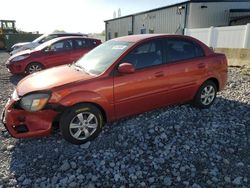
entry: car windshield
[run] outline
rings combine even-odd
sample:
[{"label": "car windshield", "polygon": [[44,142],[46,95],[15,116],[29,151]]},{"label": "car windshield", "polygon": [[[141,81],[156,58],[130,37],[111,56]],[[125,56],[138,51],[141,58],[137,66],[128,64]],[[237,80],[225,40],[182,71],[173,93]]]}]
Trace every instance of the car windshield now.
[{"label": "car windshield", "polygon": [[36,42],[40,43],[38,42],[49,35],[47,34],[43,34],[45,35],[42,35],[31,42],[35,42],[36,44]]},{"label": "car windshield", "polygon": [[42,50],[47,47],[53,44],[54,41],[48,41],[44,43],[39,45],[33,49],[36,51],[38,51]]},{"label": "car windshield", "polygon": [[133,44],[131,42],[119,41],[115,41],[111,40],[111,41],[106,42],[99,46],[95,48],[77,61],[74,65],[82,67],[85,71],[91,74],[99,75],[100,74],[107,70],[114,61],[130,46]]}]

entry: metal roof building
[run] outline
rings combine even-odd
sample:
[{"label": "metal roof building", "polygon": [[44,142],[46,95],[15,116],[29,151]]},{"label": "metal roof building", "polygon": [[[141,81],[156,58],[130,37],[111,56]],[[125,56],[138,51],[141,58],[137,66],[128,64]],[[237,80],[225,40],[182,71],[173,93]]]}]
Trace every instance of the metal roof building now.
[{"label": "metal roof building", "polygon": [[147,11],[108,20],[105,21],[106,40],[122,36],[134,34],[155,33],[174,33],[183,34],[184,28],[201,28],[213,26],[217,26],[240,25],[250,23],[250,0],[189,0],[183,2]]}]

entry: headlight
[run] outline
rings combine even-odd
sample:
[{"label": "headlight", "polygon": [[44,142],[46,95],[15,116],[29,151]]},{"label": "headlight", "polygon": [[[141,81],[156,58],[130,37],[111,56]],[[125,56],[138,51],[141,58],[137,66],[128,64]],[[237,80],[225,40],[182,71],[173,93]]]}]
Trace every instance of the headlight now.
[{"label": "headlight", "polygon": [[28,57],[30,56],[28,55],[20,55],[22,56],[18,56],[12,59],[11,61],[13,62],[22,60],[27,58]]},{"label": "headlight", "polygon": [[42,109],[47,103],[50,97],[50,94],[46,93],[39,93],[35,94],[30,94],[21,98],[20,105],[24,110],[31,111],[38,111]]}]

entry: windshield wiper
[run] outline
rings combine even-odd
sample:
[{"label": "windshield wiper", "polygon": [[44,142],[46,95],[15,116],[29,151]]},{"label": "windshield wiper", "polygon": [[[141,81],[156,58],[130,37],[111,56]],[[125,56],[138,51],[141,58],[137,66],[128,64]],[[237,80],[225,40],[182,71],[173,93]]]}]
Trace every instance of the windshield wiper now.
[{"label": "windshield wiper", "polygon": [[85,72],[85,73],[89,74],[89,72],[82,66],[76,63],[72,64],[79,70],[80,68],[80,70]]}]

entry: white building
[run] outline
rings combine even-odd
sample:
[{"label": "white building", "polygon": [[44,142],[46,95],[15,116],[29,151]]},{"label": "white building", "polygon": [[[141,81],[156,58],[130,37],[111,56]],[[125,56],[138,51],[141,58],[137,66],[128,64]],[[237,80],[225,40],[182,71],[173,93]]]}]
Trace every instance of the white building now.
[{"label": "white building", "polygon": [[250,23],[250,0],[190,0],[179,3],[151,10],[134,14],[121,17],[105,21],[106,40],[122,36],[134,34],[155,33],[172,33],[184,34],[184,28],[201,28],[213,26],[218,26],[241,25],[245,24]]}]

